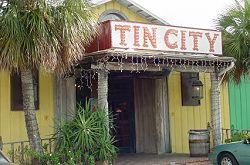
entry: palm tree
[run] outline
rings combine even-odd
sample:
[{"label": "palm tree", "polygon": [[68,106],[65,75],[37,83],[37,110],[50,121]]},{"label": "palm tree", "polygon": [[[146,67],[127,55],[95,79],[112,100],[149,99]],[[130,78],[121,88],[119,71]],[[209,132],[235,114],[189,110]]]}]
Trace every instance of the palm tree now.
[{"label": "palm tree", "polygon": [[96,31],[96,18],[92,10],[91,5],[87,0],[0,0],[0,70],[17,71],[21,73],[22,90],[23,96],[23,108],[25,117],[27,132],[31,148],[38,152],[42,152],[41,139],[39,133],[35,112],[33,76],[33,70],[42,67],[49,72],[61,74],[70,69],[71,65],[84,55],[84,47],[92,38]]},{"label": "palm tree", "polygon": [[231,75],[233,76],[234,80],[239,83],[242,75],[245,75],[249,73],[250,59],[250,0],[243,0],[242,2],[235,0],[235,5],[230,8],[223,14],[222,14],[216,19],[217,28],[223,32],[223,39],[224,53],[226,56],[230,56],[235,58],[237,60],[236,65]]}]

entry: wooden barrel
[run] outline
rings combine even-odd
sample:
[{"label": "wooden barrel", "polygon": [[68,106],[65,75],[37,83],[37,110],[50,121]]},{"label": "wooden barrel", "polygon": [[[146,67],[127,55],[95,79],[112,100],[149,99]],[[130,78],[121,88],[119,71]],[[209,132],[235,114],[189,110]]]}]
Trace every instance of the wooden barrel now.
[{"label": "wooden barrel", "polygon": [[190,130],[189,133],[189,144],[190,156],[193,157],[203,156],[207,156],[209,151],[210,145],[210,134],[208,130]]}]

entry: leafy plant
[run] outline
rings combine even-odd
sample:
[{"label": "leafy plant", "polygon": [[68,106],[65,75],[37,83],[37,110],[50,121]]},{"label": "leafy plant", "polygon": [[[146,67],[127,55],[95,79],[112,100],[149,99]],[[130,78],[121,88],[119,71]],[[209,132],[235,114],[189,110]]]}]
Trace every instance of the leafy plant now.
[{"label": "leafy plant", "polygon": [[232,132],[231,134],[231,138],[225,139],[225,143],[229,143],[237,141],[240,141],[246,139],[250,136],[248,132],[245,132],[247,133],[240,131],[236,131],[238,132]]},{"label": "leafy plant", "polygon": [[[46,165],[53,165],[57,164],[74,165],[83,164],[94,165],[95,161],[106,162],[112,162],[116,157],[116,153],[117,149],[114,145],[115,139],[109,132],[111,126],[113,129],[113,119],[112,115],[107,113],[105,107],[92,107],[89,101],[83,106],[79,105],[78,104],[74,118],[70,121],[62,121],[59,126],[57,133],[56,132],[54,141],[49,141],[50,145],[55,143],[55,147],[52,153],[50,149],[48,144],[44,144],[43,147],[44,152],[42,153],[36,151],[27,147],[23,151],[27,158],[36,158],[41,164]],[[30,161],[26,163],[21,159],[21,150],[19,149],[13,153],[18,160],[17,162],[21,164],[30,164]]]},{"label": "leafy plant", "polygon": [[73,131],[74,131],[72,135],[73,140],[75,147],[80,148],[83,150],[88,151],[89,151],[94,148],[94,147],[96,143],[99,138],[97,137],[101,137],[102,133],[102,127],[99,126],[101,125],[100,122],[96,119],[98,119],[98,113],[97,111],[92,113],[89,104],[87,104],[86,107],[83,112],[77,112],[76,114],[76,118],[74,119],[72,123]]},{"label": "leafy plant", "polygon": [[241,76],[250,74],[249,73],[250,63],[250,53],[249,55],[250,47],[250,23],[249,19],[250,15],[250,1],[248,0],[235,0],[235,4],[223,13],[219,15],[216,21],[216,23],[217,29],[223,32],[223,45],[224,55],[233,57],[236,59],[235,66],[232,70],[229,75],[231,77],[238,83],[240,82],[241,78]]},{"label": "leafy plant", "polygon": [[97,147],[94,152],[93,154],[96,159],[97,160],[102,162],[107,161],[110,163],[113,161],[116,156],[116,153],[117,149],[114,145],[115,141],[115,139],[114,137],[110,137],[110,135],[106,135],[102,137],[99,141],[97,145]]},{"label": "leafy plant", "polygon": [[[74,152],[80,152],[80,155],[77,155],[82,159],[77,159],[84,162],[90,164],[94,164],[94,160],[102,161],[102,162],[106,161],[110,162],[115,159],[116,155],[116,148],[114,145],[115,141],[113,137],[109,134],[110,126],[114,127],[113,126],[113,120],[108,116],[110,116],[106,111],[104,107],[94,107],[92,108],[91,104],[88,100],[83,108],[82,104],[77,106],[76,113],[73,120],[64,122],[61,123],[56,136],[57,137],[56,144],[56,151],[63,153],[68,153],[69,151]],[[69,155],[64,155],[65,161],[70,159]]]}]

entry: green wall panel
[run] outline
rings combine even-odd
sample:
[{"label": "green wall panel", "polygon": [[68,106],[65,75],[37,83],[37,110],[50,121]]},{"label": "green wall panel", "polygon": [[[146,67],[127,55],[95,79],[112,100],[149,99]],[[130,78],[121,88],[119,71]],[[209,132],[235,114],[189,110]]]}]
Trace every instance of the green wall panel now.
[{"label": "green wall panel", "polygon": [[229,98],[230,110],[230,114],[231,128],[239,129],[250,129],[250,79],[242,77],[241,82],[240,84],[235,84],[233,81],[229,82]]}]

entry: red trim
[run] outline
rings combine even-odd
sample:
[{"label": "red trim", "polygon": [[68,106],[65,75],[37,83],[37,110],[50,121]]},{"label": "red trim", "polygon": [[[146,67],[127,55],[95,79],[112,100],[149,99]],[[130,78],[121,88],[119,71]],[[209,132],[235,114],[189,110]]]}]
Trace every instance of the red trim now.
[{"label": "red trim", "polygon": [[112,34],[111,25],[111,21],[109,21],[109,25],[110,29],[109,27],[110,39],[110,43],[111,49],[113,46],[112,42],[113,44],[112,39]]},{"label": "red trim", "polygon": [[93,52],[107,49],[111,48],[111,26],[110,21],[106,21],[102,23],[101,23],[98,28],[100,31],[99,30],[99,35],[95,37],[89,45],[90,46],[86,47],[86,52],[89,53]]}]

